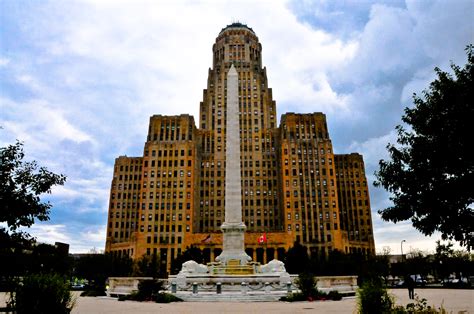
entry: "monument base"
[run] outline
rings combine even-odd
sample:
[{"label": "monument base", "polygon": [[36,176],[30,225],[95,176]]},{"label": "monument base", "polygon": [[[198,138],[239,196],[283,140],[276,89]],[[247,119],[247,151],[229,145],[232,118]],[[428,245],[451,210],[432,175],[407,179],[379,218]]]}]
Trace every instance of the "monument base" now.
[{"label": "monument base", "polygon": [[274,259],[267,264],[263,265],[253,262],[241,264],[241,260],[228,260],[226,264],[219,262],[210,263],[206,265],[199,264],[194,261],[188,261],[183,263],[182,270],[175,276],[170,276],[170,282],[176,282],[178,287],[189,287],[192,283],[197,283],[201,285],[214,285],[218,283],[225,287],[231,288],[239,286],[244,282],[247,284],[258,284],[263,285],[267,284],[276,285],[283,289],[291,282],[290,276],[286,271],[283,262]]},{"label": "monument base", "polygon": [[233,223],[225,222],[221,225],[221,229],[223,233],[223,251],[216,259],[223,267],[228,265],[232,267],[239,266],[246,266],[251,260],[250,256],[245,253],[245,249],[244,236],[246,228],[245,224],[243,222],[237,223]]},{"label": "monument base", "polygon": [[228,260],[226,265],[219,263],[212,263],[208,264],[210,274],[219,275],[219,274],[232,275],[248,275],[255,274],[257,271],[256,267],[258,267],[259,263],[250,263],[243,265],[241,264],[241,260]]}]

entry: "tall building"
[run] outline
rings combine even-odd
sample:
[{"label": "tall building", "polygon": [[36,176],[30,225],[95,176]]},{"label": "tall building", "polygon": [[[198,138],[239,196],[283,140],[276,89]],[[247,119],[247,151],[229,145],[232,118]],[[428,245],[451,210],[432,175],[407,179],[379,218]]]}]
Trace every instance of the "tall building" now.
[{"label": "tall building", "polygon": [[199,128],[196,128],[193,117],[188,115],[172,116],[153,115],[151,119],[142,157],[122,157],[116,158],[111,188],[107,232],[106,251],[138,258],[145,254],[159,253],[163,270],[168,270],[173,259],[188,247],[196,246],[202,249],[206,259],[211,262],[222,252],[222,237],[220,226],[224,222],[226,143],[226,77],[231,65],[236,67],[238,74],[242,204],[242,216],[247,228],[245,239],[246,251],[255,261],[266,262],[274,258],[280,258],[297,241],[306,246],[311,254],[328,254],[331,250],[374,254],[374,245],[368,189],[362,156],[358,154],[334,155],[325,116],[321,113],[302,114],[288,113],[281,116],[279,128],[277,122],[276,104],[269,87],[265,67],[262,67],[262,46],[253,30],[242,23],[234,23],[222,29],[213,46],[213,67],[209,69],[207,84],[200,107]]}]

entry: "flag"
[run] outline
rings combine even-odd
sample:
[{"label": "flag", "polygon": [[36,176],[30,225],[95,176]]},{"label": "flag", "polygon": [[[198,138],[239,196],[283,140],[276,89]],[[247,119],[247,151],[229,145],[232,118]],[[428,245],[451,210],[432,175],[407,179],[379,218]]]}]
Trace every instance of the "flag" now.
[{"label": "flag", "polygon": [[266,233],[263,233],[258,239],[258,243],[261,244],[265,243],[267,242],[267,238]]},{"label": "flag", "polygon": [[211,239],[211,234],[208,234],[206,238],[205,238],[200,242],[205,243],[209,243]]}]

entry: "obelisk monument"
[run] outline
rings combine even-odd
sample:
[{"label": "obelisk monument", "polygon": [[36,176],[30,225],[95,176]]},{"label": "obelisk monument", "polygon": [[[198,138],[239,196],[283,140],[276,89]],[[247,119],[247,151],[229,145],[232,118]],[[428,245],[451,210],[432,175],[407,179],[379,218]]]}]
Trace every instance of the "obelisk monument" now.
[{"label": "obelisk monument", "polygon": [[225,193],[225,220],[221,227],[223,234],[223,251],[216,259],[216,261],[226,265],[232,260],[234,265],[238,260],[240,265],[245,265],[252,259],[245,253],[244,238],[246,227],[242,220],[242,210],[240,152],[240,141],[238,85],[238,74],[233,64],[227,73],[227,107],[226,130],[226,162]]}]

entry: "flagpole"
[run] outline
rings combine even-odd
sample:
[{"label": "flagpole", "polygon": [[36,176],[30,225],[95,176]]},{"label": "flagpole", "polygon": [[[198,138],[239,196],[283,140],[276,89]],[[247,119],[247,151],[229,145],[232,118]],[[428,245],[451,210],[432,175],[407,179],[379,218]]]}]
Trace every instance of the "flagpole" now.
[{"label": "flagpole", "polygon": [[267,246],[268,242],[267,233],[268,232],[264,231],[263,234],[265,246],[265,251],[263,255],[265,256],[266,262],[264,261],[264,264],[267,264],[268,264],[268,256],[267,252],[268,254]]}]

